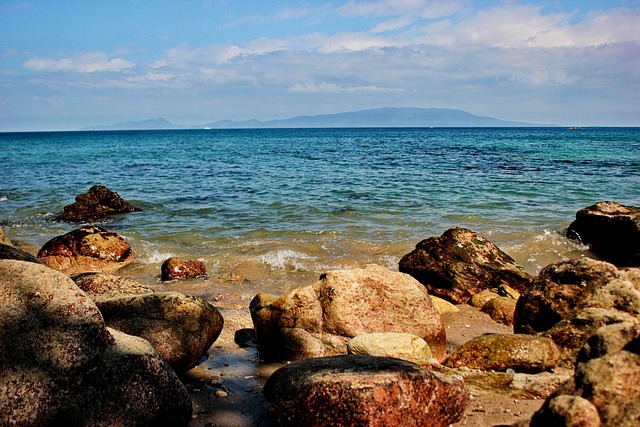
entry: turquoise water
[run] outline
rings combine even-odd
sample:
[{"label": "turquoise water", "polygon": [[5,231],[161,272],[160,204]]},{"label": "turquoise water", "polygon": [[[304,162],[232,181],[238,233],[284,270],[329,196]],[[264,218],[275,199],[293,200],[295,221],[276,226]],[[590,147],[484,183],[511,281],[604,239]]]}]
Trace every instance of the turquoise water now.
[{"label": "turquoise water", "polygon": [[[577,130],[557,128],[417,129],[301,129],[14,133],[0,134],[0,224],[10,237],[39,249],[47,240],[78,226],[51,221],[78,194],[86,192],[93,184],[103,184],[144,211],[115,217],[100,225],[127,238],[139,257],[122,273],[147,282],[159,281],[159,264],[170,255],[203,259],[211,276],[238,273],[251,280],[238,292],[250,294],[258,288],[277,293],[313,281],[323,270],[377,263],[396,269],[398,259],[418,242],[454,226],[467,227],[486,236],[533,273],[549,263],[587,254],[586,249],[563,238],[560,232],[574,219],[576,210],[606,199],[629,205],[640,205],[640,128],[588,128]],[[205,278],[193,286],[214,287]]]}]

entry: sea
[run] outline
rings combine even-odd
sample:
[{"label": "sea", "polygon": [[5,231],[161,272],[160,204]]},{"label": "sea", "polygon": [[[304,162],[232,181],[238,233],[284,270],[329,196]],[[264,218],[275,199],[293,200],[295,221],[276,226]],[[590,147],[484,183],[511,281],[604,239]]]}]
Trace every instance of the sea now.
[{"label": "sea", "polygon": [[[259,291],[279,295],[297,287],[311,285],[326,270],[361,267],[372,262],[397,271],[399,259],[423,239],[440,235],[450,227],[465,227],[485,236],[533,275],[551,263],[592,255],[586,245],[567,239],[563,233],[579,209],[607,200],[640,207],[640,128],[551,128],[350,128],[320,129],[218,129],[133,131],[100,131],[0,133],[0,226],[13,241],[33,252],[54,237],[78,228],[80,224],[53,221],[65,206],[96,183],[105,186],[142,210],[120,215],[95,223],[126,238],[136,254],[135,262],[120,270],[119,274],[159,288],[193,292],[209,298],[226,294],[245,302]],[[208,276],[172,284],[160,282],[160,265],[170,256],[204,261]]]}]

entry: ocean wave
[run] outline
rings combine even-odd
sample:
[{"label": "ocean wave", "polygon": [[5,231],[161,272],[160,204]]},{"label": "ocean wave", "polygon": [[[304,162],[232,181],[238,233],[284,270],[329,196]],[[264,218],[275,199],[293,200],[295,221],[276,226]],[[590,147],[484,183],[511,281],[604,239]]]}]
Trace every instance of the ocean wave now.
[{"label": "ocean wave", "polygon": [[289,249],[282,249],[280,250],[272,251],[257,257],[257,260],[269,266],[273,269],[283,270],[287,268],[291,268],[294,270],[306,270],[306,265],[301,260],[313,260],[316,258],[300,252]]}]

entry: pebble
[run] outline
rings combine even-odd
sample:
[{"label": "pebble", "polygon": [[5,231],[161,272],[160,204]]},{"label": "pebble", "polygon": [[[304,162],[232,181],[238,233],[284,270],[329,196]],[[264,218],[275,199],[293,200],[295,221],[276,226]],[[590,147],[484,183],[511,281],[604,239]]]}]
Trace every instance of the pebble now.
[{"label": "pebble", "polygon": [[216,397],[220,398],[224,398],[228,397],[228,393],[225,391],[221,390],[217,390],[215,393]]}]

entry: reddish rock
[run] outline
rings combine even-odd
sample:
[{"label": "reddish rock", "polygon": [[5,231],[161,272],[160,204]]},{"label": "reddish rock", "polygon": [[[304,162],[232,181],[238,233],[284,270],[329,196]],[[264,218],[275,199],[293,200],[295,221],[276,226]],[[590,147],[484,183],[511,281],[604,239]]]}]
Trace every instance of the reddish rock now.
[{"label": "reddish rock", "polygon": [[278,370],[269,378],[264,388],[265,397],[272,405],[270,415],[274,425],[315,427],[334,426],[401,426],[405,427],[422,426],[448,426],[460,420],[469,401],[469,394],[462,380],[456,377],[430,371],[410,362],[391,358],[358,355],[315,358],[293,363]]},{"label": "reddish rock", "polygon": [[164,281],[192,278],[206,275],[206,269],[204,263],[198,260],[183,260],[175,257],[171,257],[164,261],[161,267],[161,279]]},{"label": "reddish rock", "polygon": [[568,227],[567,236],[578,239],[583,243],[590,245],[591,249],[603,259],[617,265],[626,266],[640,266],[640,207],[626,206],[611,201],[604,201],[580,210],[576,214],[576,220]]},{"label": "reddish rock", "polygon": [[72,274],[88,272],[113,272],[129,264],[134,259],[134,254],[130,246],[121,236],[97,226],[87,226],[72,231],[64,235],[56,237],[47,242],[39,251],[37,257],[48,266],[68,274]]},{"label": "reddish rock", "polygon": [[59,221],[82,222],[89,222],[101,220],[112,214],[125,213],[142,210],[124,200],[116,193],[103,186],[97,185],[90,188],[87,193],[76,196],[74,203],[64,207],[64,213],[54,218]]},{"label": "reddish rock", "polygon": [[539,411],[534,414],[529,425],[531,427],[546,427],[553,426],[576,427],[601,427],[601,421],[597,409],[591,402],[579,396],[567,395],[559,395],[547,400],[543,405]]},{"label": "reddish rock", "polygon": [[414,277],[428,289],[430,293],[456,303],[467,303],[476,294],[486,289],[495,288],[506,285],[520,292],[524,291],[530,284],[532,277],[510,257],[485,238],[469,230],[462,228],[454,228],[446,231],[439,237],[433,237],[422,241],[416,245],[416,249],[402,258],[399,264],[399,270]]},{"label": "reddish rock", "polygon": [[487,314],[495,321],[502,324],[510,326],[513,324],[515,308],[516,308],[517,300],[509,297],[498,297],[490,300],[483,305],[481,311]]}]

